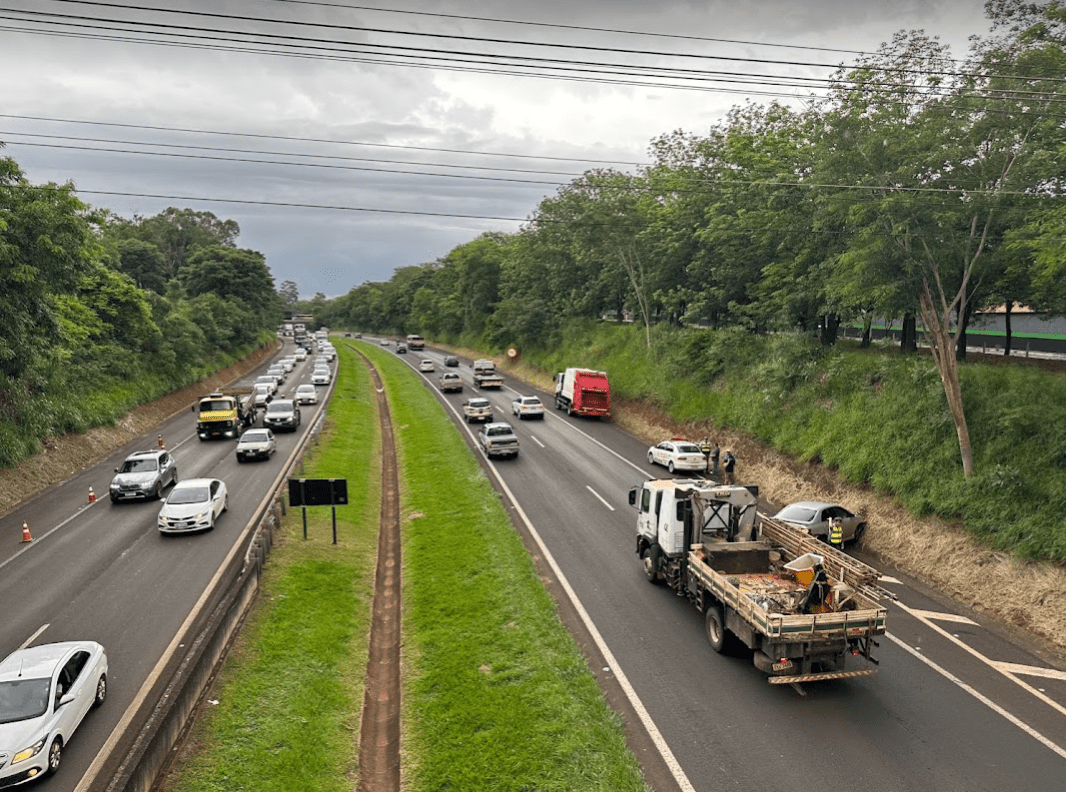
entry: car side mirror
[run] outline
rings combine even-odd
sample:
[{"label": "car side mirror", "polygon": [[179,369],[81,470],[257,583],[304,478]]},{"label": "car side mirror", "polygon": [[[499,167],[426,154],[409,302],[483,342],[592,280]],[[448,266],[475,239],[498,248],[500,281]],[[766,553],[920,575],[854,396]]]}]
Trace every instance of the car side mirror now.
[{"label": "car side mirror", "polygon": [[637,488],[634,487],[630,489],[628,497],[629,505],[635,507],[637,502]]},{"label": "car side mirror", "polygon": [[60,698],[57,706],[62,706],[72,702],[75,700],[75,695],[72,693],[66,693]]}]

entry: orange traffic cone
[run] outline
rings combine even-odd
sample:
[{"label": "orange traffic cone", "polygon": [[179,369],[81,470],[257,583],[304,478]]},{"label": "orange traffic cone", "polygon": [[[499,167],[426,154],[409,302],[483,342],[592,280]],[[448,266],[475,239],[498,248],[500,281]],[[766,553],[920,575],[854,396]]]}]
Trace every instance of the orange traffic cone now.
[{"label": "orange traffic cone", "polygon": [[90,485],[88,493],[88,503],[92,504],[96,502],[96,497],[94,493],[93,489]]},{"label": "orange traffic cone", "polygon": [[163,439],[161,434],[159,434],[157,440],[157,444],[160,449],[164,449],[166,448],[165,443]]},{"label": "orange traffic cone", "polygon": [[28,523],[24,522],[22,536],[22,543],[32,542],[33,538],[28,527]]}]

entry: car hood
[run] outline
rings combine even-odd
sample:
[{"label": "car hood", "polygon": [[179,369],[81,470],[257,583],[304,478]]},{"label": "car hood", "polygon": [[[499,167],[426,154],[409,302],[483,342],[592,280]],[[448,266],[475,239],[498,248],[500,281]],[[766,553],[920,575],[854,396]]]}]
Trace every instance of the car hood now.
[{"label": "car hood", "polygon": [[113,484],[126,485],[140,485],[154,482],[158,473],[156,470],[149,472],[133,472],[116,474],[112,482]]},{"label": "car hood", "polygon": [[185,504],[167,504],[162,507],[160,511],[160,516],[164,516],[172,518],[187,518],[210,510],[211,506],[210,502],[204,502]]},{"label": "car hood", "polygon": [[45,716],[44,715],[34,718],[10,723],[0,724],[0,753],[7,751],[14,753],[30,745],[42,736],[41,730]]}]

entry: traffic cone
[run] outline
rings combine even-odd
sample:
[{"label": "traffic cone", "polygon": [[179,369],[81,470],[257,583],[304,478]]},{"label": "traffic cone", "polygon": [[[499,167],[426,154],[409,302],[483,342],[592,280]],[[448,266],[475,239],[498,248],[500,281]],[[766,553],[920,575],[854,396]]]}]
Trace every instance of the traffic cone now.
[{"label": "traffic cone", "polygon": [[160,449],[164,449],[166,448],[165,443],[163,439],[161,434],[158,434],[157,444]]},{"label": "traffic cone", "polygon": [[24,522],[21,542],[24,543],[32,542],[33,538],[28,527],[28,523]]},{"label": "traffic cone", "polygon": [[88,503],[91,504],[96,502],[96,496],[91,485],[88,492]]}]

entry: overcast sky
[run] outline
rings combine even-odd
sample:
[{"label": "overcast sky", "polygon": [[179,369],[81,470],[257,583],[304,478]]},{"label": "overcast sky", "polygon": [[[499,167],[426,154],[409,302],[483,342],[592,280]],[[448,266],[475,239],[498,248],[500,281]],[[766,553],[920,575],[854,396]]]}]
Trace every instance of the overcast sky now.
[{"label": "overcast sky", "polygon": [[15,158],[33,183],[73,181],[84,201],[124,216],[155,214],[169,206],[208,211],[240,224],[239,246],[263,252],[277,284],[293,279],[302,297],[337,296],[366,281],[387,280],[397,267],[433,261],[487,230],[516,231],[543,198],[591,167],[629,169],[646,160],[649,141],[674,130],[703,134],[735,104],[801,97],[814,91],[832,64],[851,63],[856,51],[871,52],[901,29],[925,29],[965,58],[970,35],[988,33],[982,0],[767,0],[760,2],[593,0],[397,0],[385,10],[383,0],[117,0],[99,3],[70,0],[10,0],[0,15],[0,155]]}]

